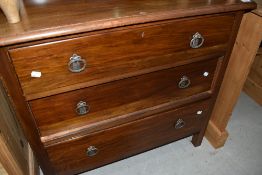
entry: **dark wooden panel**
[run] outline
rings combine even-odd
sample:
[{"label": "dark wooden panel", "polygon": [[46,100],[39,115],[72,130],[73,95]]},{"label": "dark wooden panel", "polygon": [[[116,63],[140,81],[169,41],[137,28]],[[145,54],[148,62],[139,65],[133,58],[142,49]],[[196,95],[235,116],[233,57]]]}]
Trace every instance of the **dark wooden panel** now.
[{"label": "dark wooden panel", "polygon": [[[191,20],[179,20],[146,27],[141,27],[112,32],[106,32],[99,34],[56,42],[43,44],[11,50],[10,53],[25,95],[29,99],[36,98],[82,87],[91,86],[106,81],[117,79],[136,74],[147,72],[153,69],[159,69],[163,66],[170,66],[197,60],[197,57],[205,55],[209,53],[224,52],[226,48],[234,19],[234,15],[230,14],[222,16],[207,17]],[[68,70],[68,66],[69,58],[75,53],[83,57],[87,62],[87,67],[85,71],[78,73],[73,73]],[[201,49],[194,49],[190,48],[190,41],[192,37],[197,32],[201,33],[205,39],[204,44]],[[31,77],[31,71],[38,71],[42,72],[41,78],[35,78]]]},{"label": "dark wooden panel", "polygon": [[22,21],[20,23],[9,25],[0,10],[0,46],[24,42],[65,35],[73,34],[81,32],[91,31],[134,24],[150,22],[160,20],[178,18],[199,15],[211,14],[250,9],[254,9],[256,6],[254,2],[244,3],[239,0],[173,0],[134,0],[130,1],[122,0],[101,0],[97,1],[91,0],[73,0],[69,1],[59,0],[47,0],[43,1],[23,0],[21,6]]},{"label": "dark wooden panel", "polygon": [[8,56],[8,53],[6,49],[0,48],[0,77],[4,87],[5,87],[7,91],[7,95],[10,99],[10,104],[11,102],[12,107],[14,107],[15,114],[18,120],[19,124],[21,124],[22,128],[27,140],[29,141],[31,147],[34,151],[34,153],[37,158],[37,160],[41,166],[42,169],[45,174],[51,174],[53,173],[53,169],[48,160],[48,157],[46,151],[43,147],[37,127],[34,119],[29,109],[28,104],[25,100],[22,94],[22,90],[19,84],[19,82],[16,76],[16,74],[10,60]]},{"label": "dark wooden panel", "polygon": [[[209,109],[209,100],[197,103],[178,109],[155,115],[147,118],[106,130],[75,140],[65,143],[60,144],[47,148],[51,161],[59,174],[73,174],[92,169],[127,157],[173,141],[183,137],[188,136],[200,130],[202,120],[207,117],[206,113]],[[88,157],[86,154],[86,149],[90,146],[94,146],[99,150],[98,154],[92,157]],[[184,120],[186,124],[182,129],[175,129],[175,125],[178,119]],[[197,115],[197,111],[202,110],[202,115]]]},{"label": "dark wooden panel", "polygon": [[[217,57],[209,60],[169,69],[113,82],[92,87],[80,90],[49,97],[37,100],[30,101],[31,109],[35,117],[37,124],[40,129],[42,137],[48,136],[60,132],[67,132],[71,129],[75,130],[82,127],[87,127],[91,124],[96,123],[103,122],[112,118],[140,111],[150,107],[157,106],[173,101],[178,100],[211,90],[212,81],[217,65]],[[79,101],[86,101],[90,107],[90,111],[87,115],[79,116],[76,112],[76,106]],[[179,89],[178,84],[183,76],[186,76],[190,79],[191,83],[189,87],[184,89]],[[203,72],[210,72],[207,77],[203,76]]]}]

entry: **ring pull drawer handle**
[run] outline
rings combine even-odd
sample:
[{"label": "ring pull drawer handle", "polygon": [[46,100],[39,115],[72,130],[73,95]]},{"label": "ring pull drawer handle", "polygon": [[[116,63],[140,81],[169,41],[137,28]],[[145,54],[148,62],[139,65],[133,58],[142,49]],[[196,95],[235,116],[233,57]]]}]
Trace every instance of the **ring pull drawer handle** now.
[{"label": "ring pull drawer handle", "polygon": [[97,154],[99,150],[94,146],[89,146],[87,149],[86,153],[88,157],[92,157],[96,155],[97,155]]},{"label": "ring pull drawer handle", "polygon": [[78,115],[84,115],[88,113],[90,109],[89,105],[85,102],[83,101],[81,101],[77,103],[76,111]]},{"label": "ring pull drawer handle", "polygon": [[186,76],[183,76],[180,81],[178,85],[179,88],[182,89],[189,87],[191,83],[190,79]]},{"label": "ring pull drawer handle", "polygon": [[204,41],[204,40],[203,36],[199,33],[198,32],[194,34],[190,42],[190,47],[193,48],[199,48],[203,45]]},{"label": "ring pull drawer handle", "polygon": [[175,126],[176,129],[180,129],[184,127],[186,123],[185,123],[183,119],[178,119],[175,125]]},{"label": "ring pull drawer handle", "polygon": [[83,71],[84,69],[85,71],[86,65],[86,60],[81,58],[82,57],[76,54],[73,54],[69,61],[68,66],[69,71],[70,71],[74,73],[78,73]]}]

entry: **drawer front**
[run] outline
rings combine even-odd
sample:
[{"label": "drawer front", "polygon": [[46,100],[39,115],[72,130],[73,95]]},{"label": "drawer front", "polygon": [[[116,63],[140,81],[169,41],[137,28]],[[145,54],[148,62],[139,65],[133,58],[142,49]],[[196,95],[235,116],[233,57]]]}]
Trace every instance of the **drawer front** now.
[{"label": "drawer front", "polygon": [[96,133],[82,138],[49,147],[47,149],[50,159],[58,174],[72,174],[96,168],[103,165],[140,153],[187,136],[191,135],[200,131],[203,123],[201,122],[207,115],[209,108],[210,100],[207,100],[178,109],[162,113],[123,125]]},{"label": "drawer front", "polygon": [[[121,30],[113,30],[100,32],[87,36],[42,44],[14,49],[9,51],[26,98],[30,100],[67,91],[94,85],[157,70],[163,69],[163,67],[170,67],[196,61],[202,56],[217,52],[221,53],[225,51],[229,40],[234,19],[234,15],[228,14],[220,16],[212,16],[184,19],[157,23],[149,25],[145,25],[134,27],[126,27]],[[190,44],[197,46],[204,41],[200,48],[192,48]],[[68,64],[75,72],[71,72],[68,67]],[[82,58],[76,56],[72,57],[74,53]],[[194,35],[198,32],[200,35]],[[205,39],[201,39],[201,35]],[[32,74],[33,71],[37,72]]]},{"label": "drawer front", "polygon": [[215,72],[217,68],[218,62],[218,58],[214,58],[208,60],[168,69],[134,77],[113,82],[66,93],[30,101],[30,106],[43,137],[65,131],[69,132],[89,125],[94,124],[119,117],[126,117],[126,115],[135,114],[140,112],[145,113],[146,109],[154,108],[177,101],[195,97],[192,97],[208,91],[212,92],[212,84]]}]

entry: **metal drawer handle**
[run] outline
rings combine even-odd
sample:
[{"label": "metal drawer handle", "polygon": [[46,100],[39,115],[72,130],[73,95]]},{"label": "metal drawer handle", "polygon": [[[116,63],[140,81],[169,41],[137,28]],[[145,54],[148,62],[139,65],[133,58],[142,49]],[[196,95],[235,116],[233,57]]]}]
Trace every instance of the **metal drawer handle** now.
[{"label": "metal drawer handle", "polygon": [[86,66],[86,60],[82,59],[81,56],[77,55],[78,54],[73,54],[68,64],[68,68],[71,72],[76,73],[80,72],[84,70],[85,70]]},{"label": "metal drawer handle", "polygon": [[203,45],[204,41],[204,40],[203,36],[199,33],[198,32],[194,34],[190,42],[190,47],[193,48],[199,48]]},{"label": "metal drawer handle", "polygon": [[87,149],[86,153],[88,157],[92,157],[96,155],[97,155],[97,154],[99,150],[94,146],[89,146]]},{"label": "metal drawer handle", "polygon": [[183,76],[180,81],[178,85],[179,88],[182,89],[189,87],[191,83],[190,79],[186,76]]},{"label": "metal drawer handle", "polygon": [[180,129],[184,127],[186,123],[181,119],[178,119],[175,125],[176,130],[177,129]]},{"label": "metal drawer handle", "polygon": [[90,109],[89,105],[85,102],[83,101],[81,101],[77,103],[76,111],[78,115],[84,115],[88,113]]}]

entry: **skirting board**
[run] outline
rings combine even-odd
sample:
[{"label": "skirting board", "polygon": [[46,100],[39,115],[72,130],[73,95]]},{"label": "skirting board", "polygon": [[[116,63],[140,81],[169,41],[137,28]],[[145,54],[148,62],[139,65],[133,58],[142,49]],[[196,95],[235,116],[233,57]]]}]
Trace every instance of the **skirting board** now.
[{"label": "skirting board", "polygon": [[218,148],[223,147],[227,139],[229,134],[228,133],[226,130],[221,132],[211,120],[210,120],[206,131],[205,136],[209,142],[213,147],[217,149]]}]

